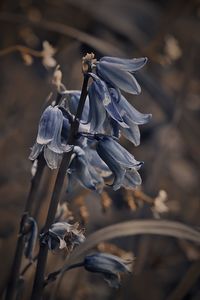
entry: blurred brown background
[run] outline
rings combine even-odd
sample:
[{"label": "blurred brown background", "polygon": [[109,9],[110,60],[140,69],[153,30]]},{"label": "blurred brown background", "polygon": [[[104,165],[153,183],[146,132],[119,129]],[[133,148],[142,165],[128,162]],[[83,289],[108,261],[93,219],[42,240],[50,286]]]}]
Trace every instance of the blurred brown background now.
[{"label": "blurred brown background", "polygon": [[[144,192],[151,197],[155,197],[161,189],[167,191],[169,212],[162,217],[181,221],[195,227],[199,226],[200,201],[199,197],[200,133],[199,129],[200,103],[199,93],[200,89],[199,53],[200,49],[200,1],[128,0],[37,0],[0,0],[0,104],[0,153],[1,157],[0,172],[0,290],[1,294],[7,278],[15,245],[17,226],[29,186],[31,164],[28,158],[30,148],[34,141],[37,129],[37,123],[46,100],[51,90],[52,68],[46,68],[40,58],[34,57],[31,66],[26,66],[30,58],[22,56],[20,51],[3,51],[14,45],[22,45],[41,52],[43,41],[48,41],[57,51],[54,57],[62,70],[65,84],[68,89],[79,89],[81,85],[80,63],[82,55],[89,51],[94,52],[98,58],[104,55],[127,57],[147,56],[149,61],[146,67],[136,76],[142,88],[142,95],[135,97],[130,97],[131,103],[142,112],[153,113],[153,121],[141,128],[141,144],[137,149],[127,142],[126,147],[140,160],[145,161],[142,173]],[[113,291],[98,276],[72,271],[60,288],[54,299],[117,299],[154,300],[169,299],[175,289],[185,277],[191,286],[180,299],[200,300],[199,277],[194,275],[190,268],[195,268],[200,256],[196,245],[166,237],[140,236],[140,237],[115,240],[116,244],[127,251],[133,251],[137,258],[134,275],[124,279],[121,290]],[[86,205],[89,212],[89,224],[85,226],[87,233],[104,226],[122,220],[138,218],[153,218],[152,212],[148,205],[140,205],[135,211],[122,202],[123,192],[112,193],[113,203],[106,213],[102,214],[99,200],[92,195],[87,198]],[[66,281],[71,285],[66,288]]]}]

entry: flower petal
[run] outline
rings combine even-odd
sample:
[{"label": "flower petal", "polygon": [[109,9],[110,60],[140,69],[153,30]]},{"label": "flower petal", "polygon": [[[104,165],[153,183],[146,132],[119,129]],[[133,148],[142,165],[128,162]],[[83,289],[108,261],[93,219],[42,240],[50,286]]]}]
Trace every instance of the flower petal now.
[{"label": "flower petal", "polygon": [[[131,142],[136,146],[138,146],[140,143],[140,131],[138,125],[134,124],[130,124],[130,127],[128,128],[121,128],[120,130],[123,136]],[[129,122],[126,123],[129,124]]]},{"label": "flower petal", "polygon": [[131,171],[127,171],[124,178],[122,185],[124,188],[129,189],[134,189],[138,186],[141,185],[142,182],[140,174],[138,173],[136,169],[132,169]]},{"label": "flower petal", "polygon": [[[56,121],[54,128],[53,136],[52,140],[48,143],[48,148],[54,152],[60,154],[62,154],[64,150],[62,146],[61,139],[61,134],[63,126],[63,115],[61,111],[61,110],[58,109]],[[67,150],[69,151],[68,148]]]},{"label": "flower petal", "polygon": [[92,132],[96,132],[100,130],[101,129],[106,118],[106,112],[102,103],[99,99],[98,95],[97,95],[95,86],[92,83],[91,85],[88,92],[89,94],[89,113],[88,122],[90,122],[90,131]]},{"label": "flower petal", "polygon": [[114,179],[112,185],[111,185],[115,191],[116,190],[120,188],[124,178],[126,170],[125,168],[121,166],[119,162],[107,151],[106,152],[104,147],[102,147],[102,143],[99,142],[97,146],[97,151],[99,155],[104,161],[112,172],[114,176]]},{"label": "flower petal", "polygon": [[120,65],[113,64],[105,62],[99,62],[99,64],[97,64],[96,69],[98,76],[100,77],[112,86],[120,89],[126,92],[137,95],[141,93],[141,89],[139,85],[134,76],[127,71],[123,70]]},{"label": "flower petal", "polygon": [[102,151],[103,151],[110,157],[114,159],[121,165],[126,168],[130,169],[140,164],[141,163],[136,160],[135,160],[134,156],[131,154],[123,147],[116,141],[114,140],[110,137],[105,136],[100,139],[98,143],[98,147],[101,147]]},{"label": "flower petal", "polygon": [[86,154],[86,156],[89,162],[96,170],[101,177],[107,177],[111,175],[111,171],[110,170],[106,164],[100,157],[96,151],[96,150],[91,149],[88,147],[86,148],[84,148],[84,150]]},{"label": "flower petal", "polygon": [[44,144],[42,145],[49,143],[54,137],[54,132],[57,125],[57,124],[61,122],[60,120],[62,120],[62,112],[58,109],[57,105],[56,107],[48,106],[43,113],[40,119],[38,130],[37,141],[38,144]]},{"label": "flower petal", "polygon": [[99,186],[102,186],[103,184],[103,180],[93,167],[90,165],[86,158],[87,157],[80,155],[82,156],[77,156],[75,157],[70,165],[71,175],[72,173],[74,177],[76,177],[79,182],[83,187],[93,190],[99,190]]},{"label": "flower petal", "polygon": [[101,57],[100,62],[105,62],[120,65],[123,70],[130,72],[134,72],[140,69],[146,64],[148,59],[145,57],[140,58],[126,59],[114,57],[110,57],[106,56],[102,58]]},{"label": "flower petal", "polygon": [[96,96],[100,102],[101,102],[108,113],[112,118],[118,122],[121,126],[126,128],[127,126],[123,121],[118,111],[117,107],[114,102],[113,102],[108,89],[105,82],[100,79],[99,77],[92,73],[90,73],[90,74],[94,80],[92,84],[91,85],[90,89],[92,89],[92,94],[95,95],[96,93]]},{"label": "flower petal", "polygon": [[39,144],[36,142],[31,149],[31,154],[30,152],[29,158],[30,160],[34,160],[37,159],[37,158],[42,151],[42,150],[44,146],[40,144]]},{"label": "flower petal", "polygon": [[144,114],[135,109],[126,99],[122,94],[120,100],[117,105],[118,105],[118,109],[122,117],[126,116],[130,121],[131,122],[138,125],[146,124],[151,119],[152,115],[150,114]]},{"label": "flower petal", "polygon": [[62,158],[62,154],[59,154],[54,152],[46,146],[44,149],[44,157],[46,161],[49,168],[52,169],[57,169],[60,163]]},{"label": "flower petal", "polygon": [[[76,114],[79,102],[81,93],[82,92],[78,90],[76,91],[69,91],[71,90],[67,91],[68,97],[68,101],[69,109],[70,113],[74,115],[75,116]],[[81,118],[81,123],[84,123],[82,124],[88,123],[89,111],[89,100],[87,96],[85,103],[83,111]]]}]

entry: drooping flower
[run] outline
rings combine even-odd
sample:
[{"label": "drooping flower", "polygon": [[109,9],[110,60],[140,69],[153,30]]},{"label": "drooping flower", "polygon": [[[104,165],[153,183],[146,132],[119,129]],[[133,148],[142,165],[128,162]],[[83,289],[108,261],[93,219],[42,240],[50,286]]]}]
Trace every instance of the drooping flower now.
[{"label": "drooping flower", "polygon": [[131,188],[135,188],[136,186],[141,184],[141,178],[138,172],[137,172],[140,168],[143,163],[135,160],[135,158],[123,147],[116,141],[111,137],[106,136],[99,138],[97,145],[97,152],[101,158],[107,165],[113,173],[114,178],[112,186],[114,190],[118,190],[121,186],[125,186]]},{"label": "drooping flower", "polygon": [[142,68],[146,63],[147,62],[147,58],[146,57],[142,58],[128,59],[124,59],[113,57],[104,57],[100,59],[100,61],[96,63],[96,72],[98,76],[111,86],[132,94],[140,94],[141,90],[141,89],[133,74],[138,70]]},{"label": "drooping flower", "polygon": [[85,241],[85,237],[83,233],[83,230],[79,229],[78,230],[79,225],[78,223],[72,224],[70,224],[66,222],[59,222],[52,224],[50,228],[47,233],[45,233],[41,236],[42,242],[48,244],[49,249],[53,251],[59,250],[66,249],[71,252],[75,246],[80,244]]},{"label": "drooping flower", "polygon": [[[115,104],[122,119],[127,126],[126,127],[122,126],[119,122],[117,122],[120,127],[118,128],[121,132],[123,136],[133,143],[137,147],[140,143],[140,135],[139,126],[137,125],[142,125],[148,123],[152,116],[151,114],[144,114],[135,109],[126,99],[120,92],[118,89],[113,88],[109,88],[109,92],[112,100]],[[116,129],[116,124],[112,120],[111,126]]]},{"label": "drooping flower", "polygon": [[104,161],[100,157],[95,149],[92,149],[88,144],[88,146],[84,148],[85,154],[90,164],[94,167],[97,172],[101,177],[106,178],[110,176],[111,176],[112,172],[111,171]]},{"label": "drooping flower", "polygon": [[108,282],[109,286],[116,288],[118,288],[120,284],[120,273],[130,273],[131,271],[132,264],[132,260],[125,260],[118,257],[117,256],[105,253],[93,253],[95,254],[88,255],[85,257],[84,264],[85,269],[90,272],[98,273],[102,274],[106,282]]},{"label": "drooping flower", "polygon": [[[66,90],[63,94],[67,96],[67,102],[66,104],[68,109],[71,114],[75,116],[77,111],[78,106],[81,94],[81,91],[79,90]],[[89,106],[89,100],[87,96],[85,103],[83,111],[80,122],[83,124],[87,123],[88,122]]]},{"label": "drooping flower", "polygon": [[[102,133],[102,128],[111,126],[114,136],[118,137],[120,132],[137,147],[140,143],[140,133],[138,125],[146,124],[151,118],[151,114],[143,114],[138,111],[127,101],[118,88],[114,88],[109,86],[95,74],[91,74],[93,81],[89,89],[89,98],[90,104],[89,117],[88,122],[90,122],[90,130],[93,132],[98,132]],[[107,121],[110,120],[110,123]]]},{"label": "drooping flower", "polygon": [[74,152],[74,156],[70,164],[69,168],[67,172],[68,176],[68,191],[70,191],[74,186],[74,182],[78,181],[83,187],[96,191],[101,191],[103,187],[104,183],[104,182],[102,178],[91,164],[88,159],[84,150],[78,146],[75,146],[73,150]]},{"label": "drooping flower", "polygon": [[117,107],[114,102],[113,102],[111,97],[107,86],[105,82],[102,80],[96,75],[92,73],[90,73],[91,77],[93,78],[93,82],[90,86],[88,93],[89,93],[90,105],[90,110],[93,105],[93,114],[94,114],[95,111],[95,119],[91,112],[91,118],[93,117],[96,124],[96,126],[92,126],[92,129],[97,129],[102,126],[103,122],[105,121],[106,117],[105,111],[103,110],[103,106],[104,108],[111,117],[115,120],[123,127],[128,127],[124,122],[119,112]]},{"label": "drooping flower", "polygon": [[25,224],[29,231],[25,232],[25,253],[24,253],[26,258],[27,258],[30,260],[32,260],[33,256],[33,253],[35,249],[36,243],[38,236],[38,227],[36,222],[34,218],[30,217],[28,217]]},{"label": "drooping flower", "polygon": [[67,145],[67,139],[70,126],[69,120],[64,116],[61,110],[58,106],[54,106],[54,107],[50,105],[46,108],[41,117],[39,122],[38,131],[36,142],[33,147],[30,155],[28,159],[34,160],[38,157],[40,153],[44,150],[44,156],[46,161],[48,165],[51,169],[56,169],[62,157],[63,152],[67,152],[71,150],[72,146]]}]

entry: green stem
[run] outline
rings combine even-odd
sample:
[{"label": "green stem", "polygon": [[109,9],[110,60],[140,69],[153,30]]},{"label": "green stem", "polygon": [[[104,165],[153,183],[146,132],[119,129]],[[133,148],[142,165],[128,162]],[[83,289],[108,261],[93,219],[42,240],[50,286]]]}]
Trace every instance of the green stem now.
[{"label": "green stem", "polygon": [[[56,213],[62,190],[62,188],[66,174],[66,171],[69,165],[73,150],[69,151],[71,152],[64,153],[63,157],[57,176],[52,195],[47,217],[46,222],[44,228],[44,232],[48,232],[51,225],[54,221]],[[48,245],[40,243],[40,248],[37,265],[36,271],[31,300],[40,300],[42,295],[44,280],[44,275],[48,252]],[[87,87],[89,79],[89,75],[85,73],[80,99],[75,118],[71,126],[70,135],[68,141],[68,145],[74,145],[76,140],[76,136],[78,132],[79,124],[87,95]]]}]

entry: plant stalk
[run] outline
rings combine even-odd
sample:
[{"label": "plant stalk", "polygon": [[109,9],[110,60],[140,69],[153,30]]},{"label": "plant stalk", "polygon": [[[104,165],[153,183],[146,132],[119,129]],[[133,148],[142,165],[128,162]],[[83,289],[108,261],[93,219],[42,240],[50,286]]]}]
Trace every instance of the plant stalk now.
[{"label": "plant stalk", "polygon": [[38,159],[38,165],[36,173],[34,177],[32,178],[31,183],[30,189],[27,198],[23,214],[22,213],[20,224],[17,243],[15,252],[13,262],[10,273],[10,276],[8,280],[7,288],[5,296],[5,300],[10,300],[14,299],[17,283],[18,282],[20,269],[25,246],[24,233],[24,225],[26,224],[27,218],[28,218],[39,186],[42,176],[45,165],[45,161],[43,157],[43,155],[41,155]]},{"label": "plant stalk", "polygon": [[[58,172],[52,195],[47,217],[43,233],[48,232],[51,225],[54,221],[62,190],[62,188],[66,174],[66,171],[69,165],[73,150],[63,154],[63,158]],[[40,244],[40,248],[37,265],[35,277],[32,293],[31,300],[40,300],[42,295],[44,283],[44,275],[48,252],[48,245],[41,243]],[[68,145],[74,145],[78,131],[79,125],[79,121],[80,121],[84,106],[87,95],[87,87],[89,79],[89,75],[85,73],[80,99],[77,110],[75,118],[72,124],[68,141]]]}]

